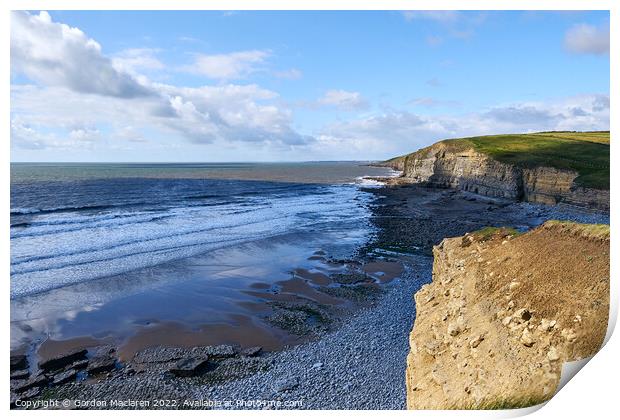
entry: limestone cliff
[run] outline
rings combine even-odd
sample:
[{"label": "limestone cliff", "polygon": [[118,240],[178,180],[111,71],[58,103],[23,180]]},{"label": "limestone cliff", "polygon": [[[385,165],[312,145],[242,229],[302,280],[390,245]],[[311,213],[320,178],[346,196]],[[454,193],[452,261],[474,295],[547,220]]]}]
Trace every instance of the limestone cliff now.
[{"label": "limestone cliff", "polygon": [[446,239],[434,249],[433,281],[415,295],[417,315],[411,334],[406,376],[408,409],[506,408],[533,405],[550,398],[557,388],[563,363],[593,355],[601,346],[606,332],[609,306],[609,227],[605,225],[582,225],[565,222],[548,222],[542,226],[524,234],[504,229],[488,229],[462,237]]},{"label": "limestone cliff", "polygon": [[560,203],[609,211],[609,190],[586,188],[578,185],[575,181],[579,174],[575,171],[545,166],[523,167],[499,161],[463,143],[449,142],[440,142],[399,159],[403,173],[401,181],[421,183],[436,187],[459,189],[492,197],[548,204]]}]

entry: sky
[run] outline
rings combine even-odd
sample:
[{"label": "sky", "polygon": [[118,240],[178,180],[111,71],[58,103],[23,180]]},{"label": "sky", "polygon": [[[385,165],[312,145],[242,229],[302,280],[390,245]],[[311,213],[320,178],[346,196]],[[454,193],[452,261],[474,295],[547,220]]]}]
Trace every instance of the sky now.
[{"label": "sky", "polygon": [[306,161],[317,160],[379,160],[411,152],[445,138],[492,134],[556,130],[609,130],[609,13],[605,11],[322,11],[156,11],[14,11],[11,17],[11,161],[114,162]]}]

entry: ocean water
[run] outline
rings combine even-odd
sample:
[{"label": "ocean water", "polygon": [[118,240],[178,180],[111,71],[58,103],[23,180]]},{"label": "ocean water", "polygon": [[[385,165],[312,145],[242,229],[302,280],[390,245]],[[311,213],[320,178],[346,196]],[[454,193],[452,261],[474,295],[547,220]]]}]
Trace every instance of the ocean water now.
[{"label": "ocean water", "polygon": [[222,164],[11,164],[11,299],[24,298],[63,287],[130,272],[250,242],[283,235],[355,230],[359,239],[369,230],[366,204],[371,197],[358,186],[373,183],[364,176],[387,176],[394,173],[389,169],[370,167],[358,162],[314,163]]}]

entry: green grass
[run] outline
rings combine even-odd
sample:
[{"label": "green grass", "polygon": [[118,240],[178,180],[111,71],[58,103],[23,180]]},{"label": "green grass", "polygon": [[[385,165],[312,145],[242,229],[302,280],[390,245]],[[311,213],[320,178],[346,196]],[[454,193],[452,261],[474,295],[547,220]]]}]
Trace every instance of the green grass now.
[{"label": "green grass", "polygon": [[610,225],[606,224],[585,224],[561,220],[549,220],[544,223],[543,227],[554,227],[570,234],[578,234],[586,238],[602,240],[609,240],[610,236]]},{"label": "green grass", "polygon": [[523,168],[532,168],[546,166],[567,170],[572,170],[578,173],[575,183],[584,187],[609,190],[610,144],[610,131],[599,132],[546,132],[527,134],[515,134],[497,135],[445,140],[441,142],[454,151],[465,150],[473,147],[476,151],[487,154],[496,160]]},{"label": "green grass", "polygon": [[496,237],[517,236],[521,234],[520,232],[513,228],[509,227],[485,227],[470,233],[476,240],[481,241],[486,241]]}]

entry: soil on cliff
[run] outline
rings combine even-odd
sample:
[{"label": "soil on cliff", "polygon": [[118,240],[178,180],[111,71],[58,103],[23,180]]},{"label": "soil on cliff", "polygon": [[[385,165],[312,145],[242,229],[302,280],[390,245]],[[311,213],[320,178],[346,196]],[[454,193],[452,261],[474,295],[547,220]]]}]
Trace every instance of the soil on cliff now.
[{"label": "soil on cliff", "polygon": [[563,363],[591,356],[601,347],[606,332],[609,308],[609,225],[585,225],[566,222],[549,222],[523,235],[508,229],[487,229],[461,237],[447,239],[434,249],[433,282],[420,290],[415,296],[417,316],[410,338],[411,351],[408,357],[407,377],[408,409],[502,408],[529,406],[550,398],[558,386]]}]

